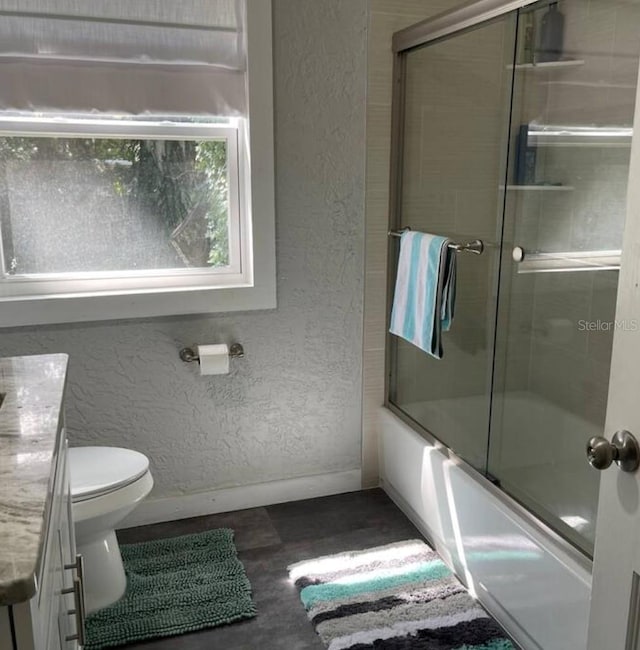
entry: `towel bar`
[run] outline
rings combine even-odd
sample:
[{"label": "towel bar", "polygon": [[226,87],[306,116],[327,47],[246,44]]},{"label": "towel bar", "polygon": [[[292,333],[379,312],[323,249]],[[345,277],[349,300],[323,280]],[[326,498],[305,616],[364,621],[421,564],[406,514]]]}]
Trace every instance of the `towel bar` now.
[{"label": "towel bar", "polygon": [[[484,245],[483,241],[479,239],[476,239],[469,242],[462,243],[450,242],[447,246],[457,252],[467,252],[478,255],[482,254],[484,250]],[[400,230],[387,232],[389,236],[399,238],[405,231],[412,230],[408,227],[407,227]]]}]

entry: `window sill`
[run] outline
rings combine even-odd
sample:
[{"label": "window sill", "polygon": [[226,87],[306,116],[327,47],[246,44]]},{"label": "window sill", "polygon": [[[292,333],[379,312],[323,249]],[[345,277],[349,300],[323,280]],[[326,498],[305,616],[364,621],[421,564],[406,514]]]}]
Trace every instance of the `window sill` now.
[{"label": "window sill", "polygon": [[255,286],[220,289],[200,289],[117,295],[52,296],[36,298],[12,298],[0,301],[0,328],[61,323],[113,320],[179,315],[202,314],[276,308],[275,274],[270,274],[269,280],[260,282]]}]

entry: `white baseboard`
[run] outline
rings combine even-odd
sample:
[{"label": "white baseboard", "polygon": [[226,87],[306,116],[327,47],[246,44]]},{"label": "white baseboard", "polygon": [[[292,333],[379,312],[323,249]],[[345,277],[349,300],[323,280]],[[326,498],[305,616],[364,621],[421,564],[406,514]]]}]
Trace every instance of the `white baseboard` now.
[{"label": "white baseboard", "polygon": [[177,496],[145,500],[118,527],[124,528],[238,510],[349,492],[361,490],[361,470],[350,470],[340,472],[283,480]]}]

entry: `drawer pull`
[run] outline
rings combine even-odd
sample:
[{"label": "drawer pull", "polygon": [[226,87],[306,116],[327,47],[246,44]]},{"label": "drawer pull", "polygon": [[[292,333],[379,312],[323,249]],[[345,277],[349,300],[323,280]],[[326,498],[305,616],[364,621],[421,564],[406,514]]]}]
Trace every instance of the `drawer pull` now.
[{"label": "drawer pull", "polygon": [[81,582],[78,578],[74,578],[74,584],[73,589],[69,590],[74,592],[75,610],[69,610],[69,614],[74,614],[76,622],[76,634],[70,635],[65,637],[65,641],[77,640],[80,647],[85,646],[84,623],[85,616],[84,605],[82,595],[82,586]]},{"label": "drawer pull", "polygon": [[74,598],[75,608],[67,613],[71,615],[75,615],[76,623],[76,634],[72,635],[66,637],[65,641],[77,640],[80,647],[85,645],[84,623],[86,610],[85,607],[85,601],[84,586],[83,582],[84,574],[83,560],[82,555],[77,554],[75,563],[63,566],[67,570],[75,569],[77,575],[74,579],[72,588],[62,590],[62,593],[74,593]]},{"label": "drawer pull", "polygon": [[[81,585],[81,589],[80,593],[84,610],[85,601],[84,582],[84,570],[83,557],[81,554],[77,554],[75,563],[64,565],[64,570],[71,570],[75,569],[77,578],[80,580]],[[70,589],[65,593],[70,593],[74,590]]]},{"label": "drawer pull", "polygon": [[75,562],[70,564],[65,564],[64,567],[65,570],[71,570],[76,569],[78,576],[82,581],[83,577],[83,559],[82,555],[78,554],[76,556]]}]

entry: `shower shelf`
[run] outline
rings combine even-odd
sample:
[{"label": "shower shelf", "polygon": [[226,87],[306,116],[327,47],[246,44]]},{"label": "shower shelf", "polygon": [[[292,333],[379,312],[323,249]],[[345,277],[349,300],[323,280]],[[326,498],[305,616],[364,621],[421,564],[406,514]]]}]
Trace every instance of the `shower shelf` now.
[{"label": "shower shelf", "polygon": [[589,126],[567,125],[531,125],[528,134],[528,145],[535,147],[630,147],[633,132],[633,128],[628,126]]},{"label": "shower shelf", "polygon": [[[512,191],[572,191],[575,189],[573,186],[563,185],[517,185],[507,185],[505,190]],[[505,189],[505,186],[500,186],[501,191]]]},{"label": "shower shelf", "polygon": [[578,271],[591,271],[620,270],[621,250],[607,250],[602,251],[559,252],[547,253],[526,253],[522,250],[523,258],[517,264],[517,273],[526,273],[559,272]]},{"label": "shower shelf", "polygon": [[506,69],[512,69],[530,71],[549,71],[584,65],[586,61],[578,59],[564,59],[564,60],[534,63],[519,63],[514,66],[509,64]]},{"label": "shower shelf", "polygon": [[542,81],[541,84],[549,86],[569,86],[579,88],[593,88],[601,90],[621,90],[636,91],[637,87],[635,84],[627,83],[614,83],[595,81],[563,80],[550,80],[546,81]]}]

